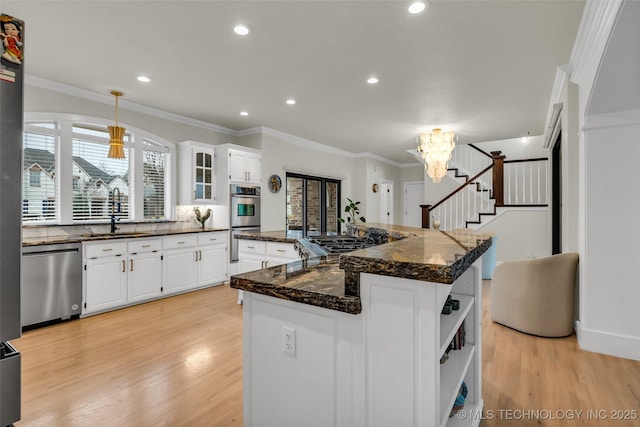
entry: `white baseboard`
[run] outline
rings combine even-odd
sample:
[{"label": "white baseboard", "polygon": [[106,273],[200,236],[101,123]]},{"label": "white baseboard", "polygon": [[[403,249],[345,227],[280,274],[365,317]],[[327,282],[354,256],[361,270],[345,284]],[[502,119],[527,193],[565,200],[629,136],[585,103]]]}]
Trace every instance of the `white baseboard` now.
[{"label": "white baseboard", "polygon": [[584,350],[640,361],[640,338],[584,328],[580,321],[576,321],[576,331],[579,347]]}]

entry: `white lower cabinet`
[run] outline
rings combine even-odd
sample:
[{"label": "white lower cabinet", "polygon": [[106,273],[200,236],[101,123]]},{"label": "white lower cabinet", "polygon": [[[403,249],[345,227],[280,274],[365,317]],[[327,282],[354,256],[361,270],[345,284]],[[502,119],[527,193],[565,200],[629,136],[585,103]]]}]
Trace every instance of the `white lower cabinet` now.
[{"label": "white lower cabinet", "polygon": [[84,270],[84,299],[83,314],[93,313],[121,306],[127,304],[127,262],[126,243],[86,244],[83,252],[85,257]]},{"label": "white lower cabinet", "polygon": [[162,244],[161,239],[145,240],[134,239],[128,242],[128,250],[129,254],[127,275],[128,289],[128,302],[131,303],[154,299],[162,296]]},{"label": "white lower cabinet", "polygon": [[[242,273],[257,270],[300,260],[300,255],[294,243],[285,243],[277,242],[240,239],[238,243],[239,272]],[[243,299],[243,290],[238,291],[238,304],[241,304]]]},{"label": "white lower cabinet", "polygon": [[226,231],[204,233],[180,234],[158,238],[139,238],[85,243],[83,247],[84,267],[83,288],[84,296],[83,315],[96,313],[203,287],[223,283],[228,279],[228,239]]},{"label": "white lower cabinet", "polygon": [[195,289],[197,285],[197,273],[196,269],[198,257],[197,248],[197,236],[194,234],[180,234],[182,235],[163,237],[163,256],[164,258],[162,267],[163,277],[163,294],[166,295]]},{"label": "white lower cabinet", "polygon": [[197,286],[201,287],[225,282],[228,278],[228,232],[223,231],[219,232],[202,233],[198,234]]}]

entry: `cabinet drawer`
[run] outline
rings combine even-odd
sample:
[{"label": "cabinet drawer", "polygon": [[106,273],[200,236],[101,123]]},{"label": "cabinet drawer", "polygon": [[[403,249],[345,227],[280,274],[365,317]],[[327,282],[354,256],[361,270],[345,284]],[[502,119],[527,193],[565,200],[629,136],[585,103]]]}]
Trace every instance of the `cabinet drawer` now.
[{"label": "cabinet drawer", "polygon": [[182,235],[163,237],[163,249],[172,249],[188,247],[195,247],[197,244],[197,236],[193,234],[180,234]]},{"label": "cabinet drawer", "polygon": [[98,257],[119,255],[127,253],[127,245],[126,241],[120,241],[116,242],[100,243],[85,244],[84,249],[84,253],[86,258],[93,258]]},{"label": "cabinet drawer", "polygon": [[197,236],[197,242],[199,246],[205,245],[226,244],[227,242],[227,232],[210,232],[208,233],[199,233]]},{"label": "cabinet drawer", "polygon": [[271,242],[267,242],[267,255],[272,256],[290,258],[298,259],[299,257],[298,251],[294,249],[294,244],[287,243]]},{"label": "cabinet drawer", "polygon": [[253,240],[239,239],[238,246],[238,251],[240,252],[260,254],[266,254],[266,242]]},{"label": "cabinet drawer", "polygon": [[139,253],[157,251],[162,251],[162,239],[133,239],[128,242],[128,253]]}]

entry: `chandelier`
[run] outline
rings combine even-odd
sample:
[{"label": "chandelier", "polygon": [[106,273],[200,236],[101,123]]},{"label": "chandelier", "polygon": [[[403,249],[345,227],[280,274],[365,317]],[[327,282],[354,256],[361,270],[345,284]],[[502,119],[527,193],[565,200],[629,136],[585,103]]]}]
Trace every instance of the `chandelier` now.
[{"label": "chandelier", "polygon": [[110,146],[108,154],[108,158],[123,159],[125,158],[124,149],[124,143],[123,141],[125,132],[125,128],[118,126],[118,97],[123,95],[123,93],[118,91],[111,91],[110,93],[115,96],[116,100],[115,105],[116,105],[115,112],[115,126],[108,126],[108,130],[110,138],[109,143]]},{"label": "chandelier", "polygon": [[425,162],[425,168],[429,177],[436,183],[440,182],[442,177],[446,175],[448,167],[448,162],[451,158],[452,152],[455,146],[455,132],[451,131],[444,132],[439,128],[435,128],[432,133],[423,133],[418,136],[418,150]]}]

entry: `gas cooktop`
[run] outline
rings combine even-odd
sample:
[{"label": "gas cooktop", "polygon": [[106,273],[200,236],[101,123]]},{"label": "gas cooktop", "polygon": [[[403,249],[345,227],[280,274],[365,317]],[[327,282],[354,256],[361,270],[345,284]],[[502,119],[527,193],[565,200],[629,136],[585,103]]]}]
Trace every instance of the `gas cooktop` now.
[{"label": "gas cooktop", "polygon": [[337,254],[366,248],[377,245],[374,241],[370,239],[339,235],[334,236],[325,236],[309,237],[308,240],[312,243],[322,248],[331,254]]}]

